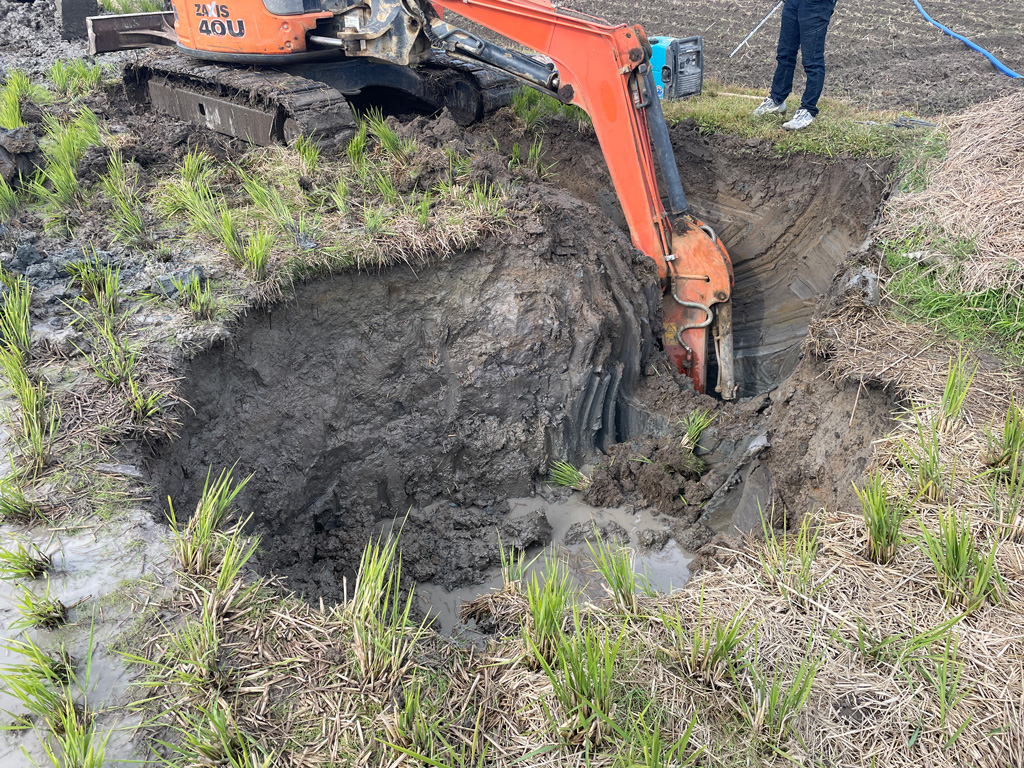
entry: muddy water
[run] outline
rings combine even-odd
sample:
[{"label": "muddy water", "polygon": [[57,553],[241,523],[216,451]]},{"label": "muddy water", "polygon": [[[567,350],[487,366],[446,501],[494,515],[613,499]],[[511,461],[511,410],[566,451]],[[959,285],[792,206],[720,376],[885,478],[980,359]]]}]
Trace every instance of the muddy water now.
[{"label": "muddy water", "polygon": [[[120,521],[103,522],[93,519],[80,524],[67,523],[57,531],[0,526],[0,545],[7,547],[17,542],[33,543],[52,557],[53,567],[48,579],[50,595],[70,608],[68,624],[54,630],[15,627],[21,617],[16,607],[23,585],[37,595],[46,594],[47,578],[17,584],[0,580],[0,647],[12,640],[29,639],[44,650],[53,650],[62,643],[75,661],[80,691],[77,697],[97,713],[95,734],[111,734],[106,748],[108,768],[135,765],[149,757],[147,749],[136,746],[130,737],[138,719],[118,709],[125,704],[130,674],[112,645],[134,619],[135,598],[158,599],[160,587],[169,572],[167,533],[145,510],[127,510]],[[19,768],[48,764],[35,729],[0,732],[0,767]],[[0,691],[0,725],[9,726],[22,709],[16,699]],[[0,648],[0,669],[25,662],[21,656]],[[37,724],[41,732],[46,732],[42,723]]]},{"label": "muddy water", "polygon": [[[509,499],[511,514],[544,514],[552,529],[551,541],[548,545],[531,547],[526,552],[527,560],[532,562],[527,574],[543,573],[547,556],[555,556],[567,563],[576,586],[586,596],[596,600],[604,594],[602,578],[594,566],[588,544],[570,535],[570,529],[585,526],[584,530],[603,529],[612,524],[621,528],[630,538],[621,545],[628,547],[633,555],[634,568],[642,584],[646,581],[656,590],[668,592],[683,585],[689,577],[689,565],[695,555],[680,548],[674,540],[670,540],[660,549],[640,550],[639,537],[642,531],[664,531],[664,521],[655,518],[649,510],[631,511],[621,507],[597,509],[585,504],[575,494],[565,501],[549,502],[540,497]],[[433,618],[435,629],[445,634],[461,634],[473,637],[472,628],[460,622],[459,613],[463,604],[502,585],[500,567],[488,570],[483,583],[449,590],[438,584],[428,583],[417,585],[416,590],[421,611]]]}]

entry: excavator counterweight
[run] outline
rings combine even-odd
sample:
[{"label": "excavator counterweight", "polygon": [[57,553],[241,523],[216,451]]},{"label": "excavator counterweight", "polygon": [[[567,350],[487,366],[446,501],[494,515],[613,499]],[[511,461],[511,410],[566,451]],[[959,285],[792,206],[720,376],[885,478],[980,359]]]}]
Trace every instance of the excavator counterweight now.
[{"label": "excavator counterweight", "polygon": [[[717,391],[726,399],[735,397],[731,320],[732,268],[724,246],[711,229],[689,214],[651,68],[652,48],[641,26],[608,23],[554,6],[549,0],[231,0],[207,4],[172,0],[175,13],[125,16],[121,31],[115,16],[90,19],[91,52],[152,45],[174,45],[177,49],[134,66],[137,80],[147,85],[154,104],[185,118],[260,144],[290,140],[301,134],[325,140],[344,139],[353,125],[346,97],[377,88],[391,88],[436,110],[447,106],[464,125],[499,105],[515,82],[524,83],[589,113],[635,246],[656,262],[664,290],[664,348],[679,371],[691,378],[697,391],[706,391],[710,336],[715,338],[719,373]],[[444,12],[454,13],[541,54],[535,58],[499,46],[447,22]],[[655,159],[668,190],[669,210],[664,207],[657,181]]]}]

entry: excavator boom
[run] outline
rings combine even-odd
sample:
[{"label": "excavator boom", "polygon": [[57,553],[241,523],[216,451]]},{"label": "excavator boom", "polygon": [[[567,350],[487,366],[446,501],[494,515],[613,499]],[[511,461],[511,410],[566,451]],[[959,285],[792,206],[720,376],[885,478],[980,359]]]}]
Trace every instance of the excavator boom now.
[{"label": "excavator boom", "polygon": [[[205,4],[173,0],[176,47],[201,60],[279,68],[294,61],[306,69],[285,68],[301,77],[282,80],[267,98],[308,104],[307,83],[321,80],[332,84],[332,97],[350,91],[355,73],[369,70],[351,67],[352,63],[400,68],[404,73],[442,51],[451,59],[500,70],[567,103],[576,104],[589,113],[635,246],[655,261],[664,288],[663,319],[665,349],[679,371],[691,377],[698,392],[706,391],[710,335],[714,336],[718,350],[719,392],[726,400],[735,397],[731,320],[732,269],[726,249],[711,229],[690,216],[650,67],[651,47],[641,26],[613,25],[554,6],[549,0],[304,0],[230,0]],[[502,48],[452,25],[442,17],[448,10],[541,54],[547,62]],[[271,124],[272,137],[288,139],[314,123],[293,107]],[[195,111],[206,114],[220,106],[241,119],[249,108],[213,101],[196,88]],[[192,104],[180,105],[180,90],[156,77],[156,95],[186,113]],[[670,210],[663,205],[658,185],[655,158],[667,188]],[[166,16],[152,40],[167,45]],[[260,92],[259,73],[249,75],[251,93]],[[147,37],[134,28],[130,41],[135,48]],[[165,67],[180,83],[191,74]],[[225,77],[209,71],[202,76],[224,85]],[[318,63],[332,56],[343,61],[333,64]],[[334,123],[345,125],[344,115],[339,111]],[[447,87],[444,94],[458,93],[458,87]],[[480,114],[475,105],[466,114]]]}]

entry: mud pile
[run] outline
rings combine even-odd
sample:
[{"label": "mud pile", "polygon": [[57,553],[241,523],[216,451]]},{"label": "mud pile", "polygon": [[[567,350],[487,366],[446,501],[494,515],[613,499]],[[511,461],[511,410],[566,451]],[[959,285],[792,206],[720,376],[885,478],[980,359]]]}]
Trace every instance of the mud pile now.
[{"label": "mud pile", "polygon": [[0,81],[10,69],[20,69],[37,78],[45,75],[53,62],[58,59],[69,59],[83,57],[86,53],[86,40],[64,41],[59,34],[55,3],[51,0],[36,0],[32,2],[16,2],[12,0],[0,0]]}]

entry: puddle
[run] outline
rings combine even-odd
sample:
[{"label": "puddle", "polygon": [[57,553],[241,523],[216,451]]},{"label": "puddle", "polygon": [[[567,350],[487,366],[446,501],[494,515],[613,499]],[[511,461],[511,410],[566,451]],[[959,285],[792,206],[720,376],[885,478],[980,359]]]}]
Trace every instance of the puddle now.
[{"label": "puddle", "polygon": [[[661,549],[640,550],[640,536],[648,531],[667,535],[664,518],[657,518],[647,510],[632,512],[621,507],[596,509],[580,501],[578,493],[564,501],[552,502],[540,497],[509,499],[510,515],[527,518],[543,513],[551,527],[551,543],[545,546],[536,546],[526,549],[527,561],[534,561],[527,574],[544,570],[545,555],[556,555],[569,565],[571,575],[578,589],[592,600],[604,596],[603,579],[595,569],[587,543],[579,539],[579,532],[592,530],[593,525],[602,529],[609,528],[629,537],[621,543],[634,553],[634,571],[655,589],[666,593],[683,585],[689,578],[689,565],[696,555],[681,549],[674,540],[669,539]],[[483,583],[452,589],[430,582],[416,585],[416,593],[421,611],[433,618],[435,628],[445,635],[461,635],[470,639],[476,635],[473,628],[460,622],[459,613],[463,604],[502,586],[501,568],[488,569]]]},{"label": "puddle", "polygon": [[[142,594],[148,589],[140,580],[154,575],[154,566],[165,567],[167,548],[162,528],[154,523],[148,514],[138,510],[128,513],[124,521],[89,525],[73,532],[50,534],[43,531],[15,531],[11,525],[0,526],[0,539],[5,545],[18,540],[35,543],[45,552],[53,556],[54,566],[49,578],[50,595],[70,607],[69,623],[55,630],[11,628],[21,617],[15,605],[21,592],[19,585],[0,580],[0,643],[28,638],[46,651],[63,643],[77,663],[76,670],[90,708],[101,710],[96,720],[96,734],[113,732],[107,744],[105,767],[136,765],[148,756],[139,752],[131,742],[131,731],[137,720],[111,708],[124,704],[124,694],[130,682],[129,674],[112,645],[134,618],[129,593]],[[4,768],[26,768],[47,763],[35,731],[0,731],[0,765]],[[0,724],[7,727],[14,718],[6,712],[21,713],[20,703],[0,691]],[[20,656],[0,649],[0,668],[24,662]],[[38,595],[45,593],[46,579],[23,583]]]}]

